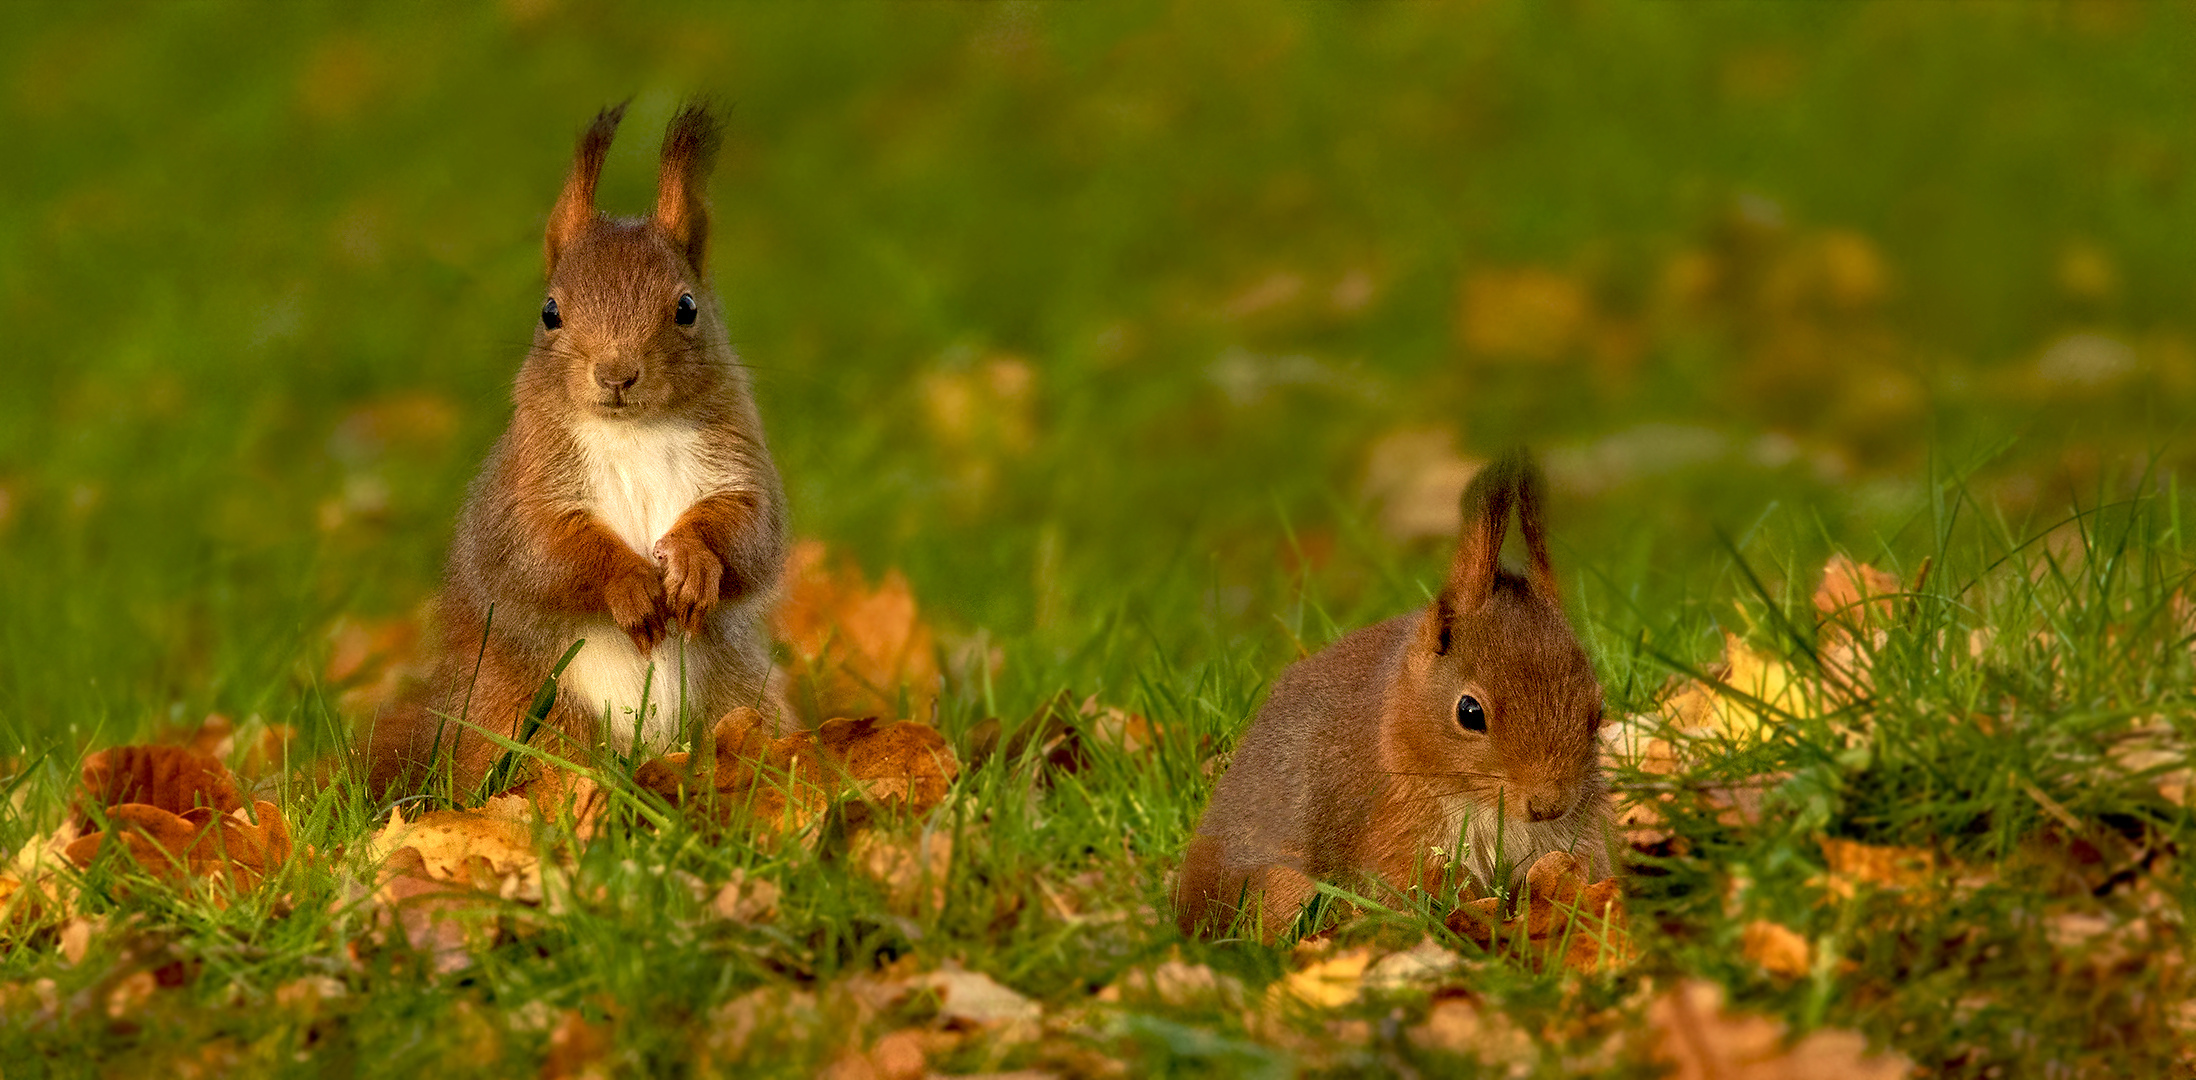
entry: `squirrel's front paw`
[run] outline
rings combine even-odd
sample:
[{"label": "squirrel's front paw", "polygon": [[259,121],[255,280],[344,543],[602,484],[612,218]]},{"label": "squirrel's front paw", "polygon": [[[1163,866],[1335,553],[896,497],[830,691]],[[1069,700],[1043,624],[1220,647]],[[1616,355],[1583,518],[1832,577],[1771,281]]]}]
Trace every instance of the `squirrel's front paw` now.
[{"label": "squirrel's front paw", "polygon": [[706,545],[691,537],[674,533],[659,540],[652,551],[664,567],[664,586],[670,618],[682,624],[689,634],[700,634],[707,617],[720,599],[725,565]]},{"label": "squirrel's front paw", "polygon": [[605,599],[613,620],[632,640],[643,657],[650,655],[654,646],[664,638],[668,624],[664,587],[651,568],[638,568],[611,579],[604,587]]}]

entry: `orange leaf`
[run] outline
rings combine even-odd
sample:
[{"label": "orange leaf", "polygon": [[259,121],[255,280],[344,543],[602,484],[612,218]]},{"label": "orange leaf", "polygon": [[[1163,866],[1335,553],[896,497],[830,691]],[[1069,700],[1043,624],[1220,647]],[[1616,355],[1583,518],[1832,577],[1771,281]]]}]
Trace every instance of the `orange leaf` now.
[{"label": "orange leaf", "polygon": [[1588,884],[1580,861],[1566,852],[1549,852],[1539,857],[1527,871],[1528,893],[1524,912],[1506,922],[1500,918],[1500,901],[1491,897],[1462,904],[1451,911],[1446,926],[1488,950],[1518,953],[1536,966],[1555,961],[1572,970],[1589,971],[1629,962],[1632,952],[1626,927],[1620,884],[1615,878]]},{"label": "orange leaf", "polygon": [[1747,924],[1742,933],[1742,949],[1745,955],[1771,974],[1796,978],[1808,974],[1812,969],[1812,948],[1807,939],[1783,925],[1765,920],[1756,920]]},{"label": "orange leaf", "polygon": [[241,808],[243,802],[226,768],[213,756],[183,747],[128,745],[96,752],[87,757],[82,768],[82,787],[73,819],[79,824],[89,821],[89,807],[113,807],[123,804],[143,804],[178,814],[203,806],[224,814]]},{"label": "orange leaf", "polygon": [[[724,817],[746,812],[755,823],[774,829],[803,829],[844,795],[921,816],[942,802],[960,767],[940,732],[920,722],[832,719],[816,730],[770,739],[759,712],[743,707],[728,713],[713,730],[717,753],[714,772],[715,796]],[[676,803],[686,803],[690,756],[681,752],[645,763],[635,774],[636,783]]]},{"label": "orange leaf", "polygon": [[918,709],[927,708],[942,684],[932,632],[920,619],[908,582],[897,570],[888,571],[876,589],[870,589],[857,566],[832,564],[822,543],[806,539],[795,544],[789,556],[780,601],[774,615],[776,631],[793,654],[788,669],[796,701],[813,717],[897,714],[901,689],[906,689]]},{"label": "orange leaf", "polygon": [[107,808],[108,829],[79,837],[64,848],[64,855],[78,866],[89,866],[108,843],[119,843],[132,860],[159,879],[179,881],[189,877],[223,877],[239,889],[252,888],[289,858],[292,844],[286,824],[275,805],[261,801],[254,807],[259,820],[254,822],[240,809],[222,815],[209,807],[196,807],[179,816],[161,807],[140,803],[125,803]]},{"label": "orange leaf", "polygon": [[1831,1029],[1814,1031],[1788,1048],[1783,1045],[1784,1023],[1764,1016],[1731,1013],[1724,1008],[1719,986],[1695,980],[1684,982],[1648,1006],[1648,1018],[1655,1037],[1654,1055],[1674,1067],[1676,1080],[1894,1080],[1911,1072],[1911,1066],[1900,1054],[1867,1055],[1864,1038],[1854,1032]]}]

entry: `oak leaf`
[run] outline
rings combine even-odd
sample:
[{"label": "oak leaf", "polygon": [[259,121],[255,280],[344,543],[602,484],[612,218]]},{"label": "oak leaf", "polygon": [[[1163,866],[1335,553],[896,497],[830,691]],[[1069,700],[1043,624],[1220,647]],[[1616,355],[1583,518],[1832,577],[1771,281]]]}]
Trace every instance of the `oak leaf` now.
[{"label": "oak leaf", "polygon": [[[728,820],[741,816],[766,831],[799,831],[814,822],[845,796],[859,799],[878,808],[923,815],[941,803],[960,769],[951,749],[936,729],[914,721],[880,722],[874,718],[830,720],[813,732],[803,731],[773,739],[760,713],[743,706],[727,714],[712,730],[716,762],[711,774],[718,814]],[[680,805],[698,804],[697,792],[689,791],[691,755],[677,752],[646,763],[635,773],[635,783]]]},{"label": "oak leaf", "polygon": [[926,830],[912,837],[893,836],[884,829],[864,829],[849,842],[848,861],[863,875],[886,889],[887,907],[895,913],[912,916],[942,910],[946,902],[948,878],[954,846],[949,832]]},{"label": "oak leaf", "polygon": [[61,854],[79,867],[89,866],[107,846],[115,845],[153,876],[175,883],[193,878],[221,879],[236,889],[251,889],[289,858],[292,842],[285,822],[274,804],[258,801],[248,813],[227,770],[210,755],[174,746],[120,746],[89,755],[83,767],[83,782],[71,821],[88,824],[96,810],[106,828],[80,834],[64,846]]},{"label": "oak leaf", "polygon": [[1812,947],[1806,938],[1781,924],[1766,920],[1753,920],[1742,931],[1741,942],[1743,954],[1773,975],[1797,978],[1808,974],[1813,968]]},{"label": "oak leaf", "polygon": [[1769,1017],[1732,1013],[1724,1008],[1721,988],[1706,982],[1688,979],[1652,1003],[1647,1010],[1656,1059],[1675,1067],[1674,1080],[1893,1080],[1910,1074],[1911,1064],[1898,1054],[1869,1055],[1859,1033],[1834,1029],[1816,1030],[1788,1047],[1784,1046],[1785,1024]]},{"label": "oak leaf", "polygon": [[1615,877],[1594,883],[1585,882],[1582,862],[1566,852],[1548,852],[1539,857],[1528,870],[1525,909],[1511,919],[1502,919],[1499,899],[1491,897],[1465,903],[1452,910],[1446,922],[1447,927],[1490,951],[1517,955],[1538,966],[1553,962],[1572,970],[1589,972],[1628,963],[1632,955],[1619,882]]},{"label": "oak leaf", "polygon": [[792,654],[788,669],[795,704],[812,717],[897,714],[903,688],[918,711],[926,709],[940,691],[941,678],[932,630],[921,621],[909,584],[897,570],[888,571],[875,589],[870,588],[857,566],[833,563],[821,541],[805,540],[795,543],[788,558],[780,600],[774,612],[775,630]]}]

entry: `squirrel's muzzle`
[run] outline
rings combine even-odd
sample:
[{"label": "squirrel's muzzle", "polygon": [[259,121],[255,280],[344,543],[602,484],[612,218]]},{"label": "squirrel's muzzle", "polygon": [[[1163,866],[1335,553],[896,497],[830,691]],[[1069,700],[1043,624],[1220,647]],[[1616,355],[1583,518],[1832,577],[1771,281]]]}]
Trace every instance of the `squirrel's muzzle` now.
[{"label": "squirrel's muzzle", "polygon": [[1564,788],[1547,787],[1528,790],[1525,794],[1525,806],[1529,820],[1536,823],[1556,820],[1568,814],[1576,801],[1572,792]]},{"label": "squirrel's muzzle", "polygon": [[637,362],[623,359],[597,362],[592,367],[592,374],[598,386],[617,395],[631,389],[640,377],[640,368]]}]

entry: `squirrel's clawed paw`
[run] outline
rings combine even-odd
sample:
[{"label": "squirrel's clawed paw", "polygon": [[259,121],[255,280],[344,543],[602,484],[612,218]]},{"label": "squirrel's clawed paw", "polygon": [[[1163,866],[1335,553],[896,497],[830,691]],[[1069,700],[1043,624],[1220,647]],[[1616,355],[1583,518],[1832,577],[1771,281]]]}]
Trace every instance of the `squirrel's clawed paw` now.
[{"label": "squirrel's clawed paw", "polygon": [[663,583],[669,619],[684,627],[689,634],[700,634],[707,618],[720,599],[725,569],[723,562],[704,544],[688,536],[673,534],[658,541],[654,547],[654,554],[663,567]]},{"label": "squirrel's clawed paw", "polygon": [[604,594],[612,619],[633,641],[643,657],[650,655],[654,646],[665,637],[669,624],[664,587],[659,575],[650,568],[636,570],[616,577],[605,585]]}]

